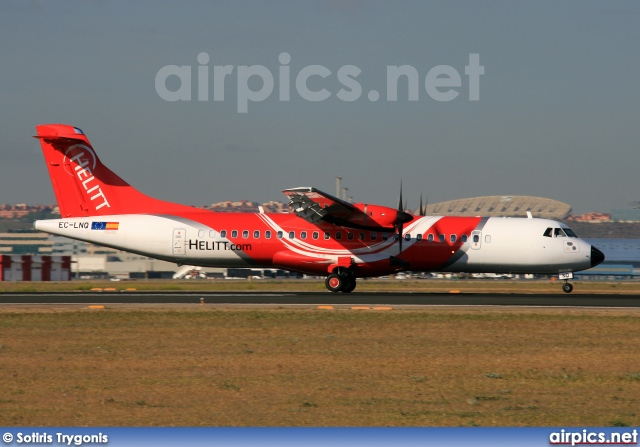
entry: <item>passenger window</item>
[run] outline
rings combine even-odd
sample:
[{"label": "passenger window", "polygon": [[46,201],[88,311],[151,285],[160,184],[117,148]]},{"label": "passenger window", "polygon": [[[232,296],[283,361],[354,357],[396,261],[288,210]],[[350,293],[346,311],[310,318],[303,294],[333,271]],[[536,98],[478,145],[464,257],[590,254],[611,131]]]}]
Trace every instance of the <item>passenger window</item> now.
[{"label": "passenger window", "polygon": [[295,233],[294,231],[290,231],[289,234],[289,239],[294,239],[295,237]]},{"label": "passenger window", "polygon": [[485,241],[486,243],[490,243],[491,241],[491,236],[489,235],[485,235]]},{"label": "passenger window", "polygon": [[543,236],[551,238],[552,237],[552,233],[553,229],[551,228],[547,228],[544,233]]},{"label": "passenger window", "polygon": [[278,239],[282,239],[283,236],[283,232],[282,231],[278,231],[277,233],[277,237]]},{"label": "passenger window", "polygon": [[336,232],[335,239],[337,240],[341,240],[342,238],[342,233],[340,232]]},{"label": "passenger window", "polygon": [[271,234],[272,234],[270,230],[266,230],[268,231],[265,231],[265,237],[266,239],[270,239],[271,238]]},{"label": "passenger window", "polygon": [[363,241],[364,239],[365,241],[365,234],[364,232],[360,232],[359,235],[359,240]]},{"label": "passenger window", "polygon": [[302,231],[300,235],[301,240],[302,239],[306,239],[307,237],[307,233],[306,231]]},{"label": "passenger window", "polygon": [[237,238],[238,236],[238,230],[232,230],[231,237],[233,238]]},{"label": "passenger window", "polygon": [[422,241],[423,236],[422,234],[418,234],[416,237],[416,239],[418,242]]},{"label": "passenger window", "polygon": [[473,241],[474,243],[478,243],[479,241],[479,235],[475,234],[477,235],[473,235]]},{"label": "passenger window", "polygon": [[324,232],[324,239],[326,240],[330,239],[330,232]]},{"label": "passenger window", "polygon": [[406,240],[404,241],[409,241],[411,240],[411,236],[410,233],[407,233],[404,238]]},{"label": "passenger window", "polygon": [[434,235],[432,234],[428,234],[427,239],[428,242],[433,242],[434,240]]},{"label": "passenger window", "polygon": [[254,230],[253,237],[256,239],[260,238],[260,231],[256,230]]},{"label": "passenger window", "polygon": [[372,241],[375,241],[377,238],[377,233],[375,232],[371,232],[370,236]]},{"label": "passenger window", "polygon": [[249,231],[247,230],[243,230],[242,235],[243,238],[246,239],[249,237]]},{"label": "passenger window", "polygon": [[210,238],[215,238],[215,232],[214,230],[210,230],[209,235]]},{"label": "passenger window", "polygon": [[350,232],[348,232],[347,235],[347,239],[349,240],[353,240],[354,238],[354,234]]},{"label": "passenger window", "polygon": [[198,237],[203,238],[205,234],[205,231],[203,230],[199,230],[198,233]]},{"label": "passenger window", "polygon": [[445,235],[443,234],[439,234],[438,236],[439,242],[445,242]]},{"label": "passenger window", "polygon": [[312,235],[313,239],[316,240],[319,238],[319,233],[317,232],[313,232]]},{"label": "passenger window", "polygon": [[566,237],[566,235],[562,229],[560,228],[556,228],[555,227],[554,232],[555,237]]},{"label": "passenger window", "polygon": [[225,230],[221,230],[220,235],[222,238],[226,238],[227,234],[227,231]]},{"label": "passenger window", "polygon": [[461,242],[466,243],[468,239],[468,236],[465,234],[464,233],[461,237]]},{"label": "passenger window", "polygon": [[455,243],[457,239],[457,238],[455,234],[451,234],[450,237],[450,242]]},{"label": "passenger window", "polygon": [[381,235],[383,241],[384,241],[388,240],[389,236],[388,233],[384,232]]}]

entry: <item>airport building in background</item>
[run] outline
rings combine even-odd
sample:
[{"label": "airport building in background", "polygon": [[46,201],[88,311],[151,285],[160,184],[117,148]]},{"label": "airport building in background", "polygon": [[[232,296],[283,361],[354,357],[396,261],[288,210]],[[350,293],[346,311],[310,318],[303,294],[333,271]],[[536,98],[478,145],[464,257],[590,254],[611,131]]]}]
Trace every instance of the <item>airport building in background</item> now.
[{"label": "airport building in background", "polygon": [[427,205],[427,215],[458,216],[508,217],[527,217],[527,212],[531,213],[533,217],[557,220],[565,220],[571,211],[571,205],[555,200],[530,196],[486,196],[454,200]]},{"label": "airport building in background", "polygon": [[14,255],[0,255],[0,281],[69,281],[71,278],[71,256]]}]

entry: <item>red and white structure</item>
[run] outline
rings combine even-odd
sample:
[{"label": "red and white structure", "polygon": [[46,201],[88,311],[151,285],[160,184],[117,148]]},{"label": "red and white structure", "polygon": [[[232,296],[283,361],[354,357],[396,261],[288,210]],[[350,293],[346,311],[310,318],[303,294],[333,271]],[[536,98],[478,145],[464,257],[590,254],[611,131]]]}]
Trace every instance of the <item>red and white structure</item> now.
[{"label": "red and white structure", "polygon": [[574,288],[568,282],[575,272],[588,269],[604,261],[604,254],[585,240],[580,239],[563,223],[548,219],[533,218],[530,212],[527,218],[429,216],[421,209],[417,216],[404,211],[401,190],[397,209],[373,204],[351,203],[310,187],[286,189],[282,192],[289,198],[290,214],[252,213],[221,213],[158,200],[143,194],[102,164],[84,132],[76,127],[60,124],[37,125],[37,131],[62,218],[36,221],[34,225],[37,230],[126,251],[183,265],[230,268],[237,267],[285,269],[315,275],[326,275],[325,285],[330,291],[348,293],[356,288],[356,279],[407,271],[489,273],[523,273],[557,274],[565,283],[562,290],[569,293]]},{"label": "red and white structure", "polygon": [[71,278],[71,256],[51,256],[29,255],[0,255],[0,281],[69,281]]}]

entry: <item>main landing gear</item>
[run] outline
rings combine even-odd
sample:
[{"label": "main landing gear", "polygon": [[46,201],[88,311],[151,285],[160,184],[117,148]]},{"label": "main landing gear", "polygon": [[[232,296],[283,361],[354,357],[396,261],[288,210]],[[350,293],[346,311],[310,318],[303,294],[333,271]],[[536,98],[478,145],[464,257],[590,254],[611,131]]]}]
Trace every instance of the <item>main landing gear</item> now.
[{"label": "main landing gear", "polygon": [[328,290],[335,293],[339,292],[348,293],[353,291],[356,287],[356,278],[352,271],[345,269],[337,271],[337,273],[333,273],[327,276],[325,283]]}]

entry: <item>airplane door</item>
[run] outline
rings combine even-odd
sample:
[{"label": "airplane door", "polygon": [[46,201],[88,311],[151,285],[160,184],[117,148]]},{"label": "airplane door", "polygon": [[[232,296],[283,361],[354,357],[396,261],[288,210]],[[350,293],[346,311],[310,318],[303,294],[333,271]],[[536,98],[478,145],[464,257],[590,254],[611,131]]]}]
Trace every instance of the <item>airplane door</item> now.
[{"label": "airplane door", "polygon": [[481,240],[482,232],[477,230],[471,232],[471,248],[476,250],[481,248]]},{"label": "airplane door", "polygon": [[173,229],[173,255],[186,255],[186,229]]}]

